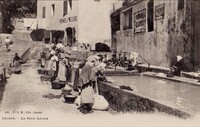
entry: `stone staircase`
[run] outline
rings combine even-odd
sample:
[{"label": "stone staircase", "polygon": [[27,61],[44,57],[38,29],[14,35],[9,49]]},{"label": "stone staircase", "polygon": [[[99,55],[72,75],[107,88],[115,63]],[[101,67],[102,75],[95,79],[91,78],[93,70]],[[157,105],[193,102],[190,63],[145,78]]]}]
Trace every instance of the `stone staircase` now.
[{"label": "stone staircase", "polygon": [[11,49],[8,53],[6,50],[5,45],[2,45],[0,48],[0,63],[3,63],[7,68],[11,62],[12,64],[12,61],[15,55],[15,53],[18,53],[20,57],[21,56],[23,55],[23,54],[28,48],[33,47],[39,42],[34,42],[28,41],[30,42],[26,41],[28,42],[23,41],[25,42],[15,40],[12,42],[14,42],[11,46],[10,44],[10,49]]}]

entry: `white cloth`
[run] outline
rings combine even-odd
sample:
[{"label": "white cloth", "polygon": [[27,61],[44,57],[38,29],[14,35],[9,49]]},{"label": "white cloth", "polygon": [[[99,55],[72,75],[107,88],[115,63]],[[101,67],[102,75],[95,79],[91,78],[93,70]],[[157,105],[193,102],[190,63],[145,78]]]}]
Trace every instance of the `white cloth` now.
[{"label": "white cloth", "polygon": [[6,44],[10,44],[10,41],[12,41],[8,38],[6,38],[4,42]]},{"label": "white cloth", "polygon": [[41,65],[45,66],[46,60],[45,62],[45,58],[41,58]]},{"label": "white cloth", "polygon": [[57,49],[63,49],[64,47],[65,46],[61,43],[58,43],[56,46]]},{"label": "white cloth", "polygon": [[58,57],[54,55],[50,60],[54,61],[58,61]]},{"label": "white cloth", "polygon": [[130,52],[130,59],[133,59],[138,57],[140,55],[138,53],[134,52]]},{"label": "white cloth", "polygon": [[50,54],[55,55],[56,52],[53,50],[51,50]]},{"label": "white cloth", "polygon": [[137,64],[137,57],[140,55],[138,53],[134,52],[130,52],[130,55],[131,65],[134,66]]},{"label": "white cloth", "polygon": [[105,98],[101,95],[96,95],[98,94],[94,95],[94,103],[92,107],[92,109],[97,110],[105,111],[106,110],[109,108],[109,104]]},{"label": "white cloth", "polygon": [[106,64],[102,62],[95,67],[98,71],[103,70],[105,69],[106,65]]},{"label": "white cloth", "polygon": [[177,62],[181,60],[182,58],[179,54],[177,57]]}]

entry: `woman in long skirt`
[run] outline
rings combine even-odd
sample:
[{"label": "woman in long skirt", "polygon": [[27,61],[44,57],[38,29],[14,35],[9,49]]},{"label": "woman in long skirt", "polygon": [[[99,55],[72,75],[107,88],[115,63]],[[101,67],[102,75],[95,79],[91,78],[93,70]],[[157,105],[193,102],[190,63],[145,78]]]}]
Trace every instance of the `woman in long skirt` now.
[{"label": "woman in long skirt", "polygon": [[55,55],[54,53],[54,57],[53,55],[50,60],[47,62],[47,69],[48,71],[52,71],[52,75],[50,76],[52,76],[52,80],[54,80],[57,76],[58,64],[57,66],[58,62],[58,53],[56,53]]},{"label": "woman in long skirt", "polygon": [[59,66],[58,74],[56,79],[59,81],[63,81],[63,82],[67,81],[66,76],[67,78],[67,73],[66,73],[71,66],[69,62],[69,58],[68,55],[64,54],[63,53],[60,57]]},{"label": "woman in long skirt", "polygon": [[92,110],[92,106],[94,103],[94,96],[95,92],[94,91],[94,87],[96,79],[96,75],[95,74],[96,72],[94,67],[95,63],[95,58],[92,60],[88,61],[82,69],[79,79],[79,86],[81,89],[81,104],[80,111],[85,114],[91,112]]},{"label": "woman in long skirt", "polygon": [[13,59],[13,68],[14,70],[12,71],[16,74],[20,74],[22,69],[21,68],[21,63],[22,59],[18,56],[18,53],[15,53],[15,57]]}]

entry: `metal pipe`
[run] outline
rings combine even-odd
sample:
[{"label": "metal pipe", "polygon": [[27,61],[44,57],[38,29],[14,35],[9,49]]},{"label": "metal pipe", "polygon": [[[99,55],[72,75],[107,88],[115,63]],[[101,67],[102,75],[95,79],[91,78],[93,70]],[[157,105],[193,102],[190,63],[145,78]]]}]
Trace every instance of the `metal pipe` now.
[{"label": "metal pipe", "polygon": [[148,67],[149,69],[150,67],[150,63],[140,55],[139,55],[146,63],[147,61]]}]

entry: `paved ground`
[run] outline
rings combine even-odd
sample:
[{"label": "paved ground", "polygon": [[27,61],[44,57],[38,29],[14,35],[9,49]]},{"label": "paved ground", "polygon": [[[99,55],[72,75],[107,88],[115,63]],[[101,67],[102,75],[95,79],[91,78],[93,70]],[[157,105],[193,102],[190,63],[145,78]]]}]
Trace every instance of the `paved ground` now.
[{"label": "paved ground", "polygon": [[6,84],[6,88],[2,102],[1,110],[12,110],[16,111],[19,110],[24,107],[34,107],[32,108],[37,109],[40,111],[59,110],[62,112],[67,112],[80,113],[78,112],[80,111],[76,110],[77,106],[73,104],[68,104],[64,103],[64,98],[58,99],[47,99],[42,97],[42,95],[50,93],[57,95],[61,94],[61,90],[55,90],[51,89],[51,85],[46,83],[42,83],[40,80],[40,75],[37,74],[37,66],[34,62],[30,62],[25,65],[26,67],[22,74],[18,75],[13,74],[8,80],[8,83]]}]

